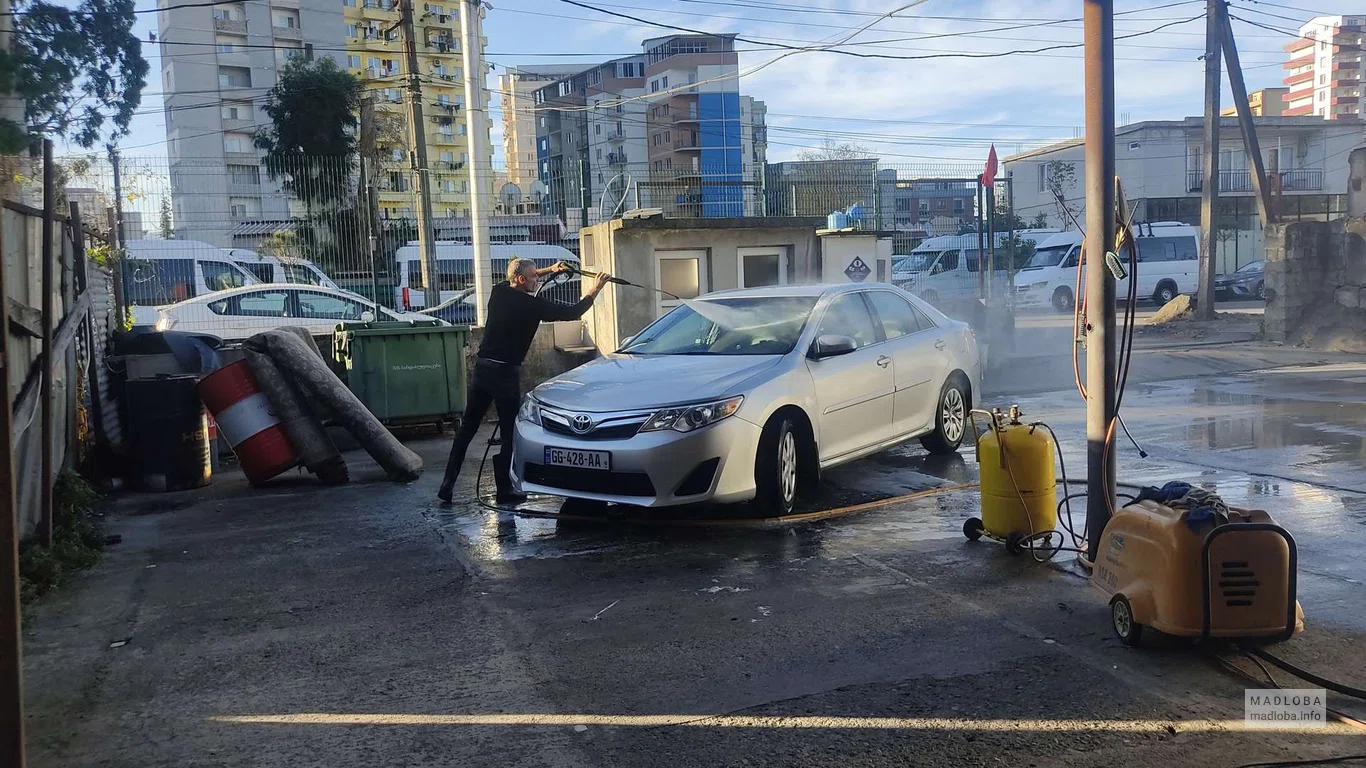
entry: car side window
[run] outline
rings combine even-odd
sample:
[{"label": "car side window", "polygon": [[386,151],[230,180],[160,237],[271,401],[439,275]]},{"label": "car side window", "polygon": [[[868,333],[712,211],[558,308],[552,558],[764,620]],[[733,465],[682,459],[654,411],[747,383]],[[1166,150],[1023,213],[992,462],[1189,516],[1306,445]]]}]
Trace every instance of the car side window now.
[{"label": "car side window", "polygon": [[918,319],[910,303],[890,291],[873,291],[867,294],[882,325],[886,341],[916,333],[922,329]]},{"label": "car side window", "polygon": [[226,262],[208,261],[201,260],[200,265],[206,283],[211,291],[224,290],[244,286],[246,283],[241,272]]},{"label": "car side window", "polygon": [[235,305],[231,307],[230,312],[235,315],[253,317],[288,317],[288,293],[283,291],[260,291],[239,296],[235,298]]},{"label": "car side window", "polygon": [[1075,269],[1078,263],[1080,255],[1080,246],[1073,246],[1064,260],[1061,266],[1067,269]]},{"label": "car side window", "polygon": [[274,282],[273,277],[273,264],[262,262],[260,263],[240,263],[240,266],[250,272],[259,280],[266,283]]},{"label": "car side window", "polygon": [[936,328],[937,324],[922,310],[914,305],[910,305],[912,311],[916,316],[920,330],[928,330]]},{"label": "car side window", "polygon": [[827,308],[816,335],[832,335],[845,336],[854,339],[859,349],[877,342],[876,333],[871,316],[861,294],[857,293],[846,293],[836,297]]},{"label": "car side window", "polygon": [[309,292],[300,292],[298,295],[300,314],[303,318],[350,321],[359,320],[364,309],[360,303],[339,297]]},{"label": "car side window", "polygon": [[949,250],[942,253],[938,264],[933,271],[937,273],[947,272],[956,270],[959,264],[960,252],[957,250]]}]

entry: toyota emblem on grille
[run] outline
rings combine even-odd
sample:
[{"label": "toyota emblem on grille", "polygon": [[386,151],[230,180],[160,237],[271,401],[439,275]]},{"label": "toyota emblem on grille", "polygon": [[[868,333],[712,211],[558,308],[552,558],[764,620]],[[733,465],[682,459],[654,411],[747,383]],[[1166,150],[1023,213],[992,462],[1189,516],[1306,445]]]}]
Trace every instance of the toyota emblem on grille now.
[{"label": "toyota emblem on grille", "polygon": [[593,428],[593,423],[591,417],[585,414],[576,414],[570,420],[571,426],[574,431],[581,434],[589,431]]}]

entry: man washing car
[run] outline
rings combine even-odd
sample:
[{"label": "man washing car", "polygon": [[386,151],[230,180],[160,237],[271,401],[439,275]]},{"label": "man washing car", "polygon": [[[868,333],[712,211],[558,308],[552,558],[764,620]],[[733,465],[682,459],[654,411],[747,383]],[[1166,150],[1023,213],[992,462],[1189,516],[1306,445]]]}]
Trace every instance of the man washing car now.
[{"label": "man washing car", "polygon": [[541,322],[576,320],[584,314],[610,279],[609,275],[599,274],[585,297],[574,305],[561,304],[535,296],[542,276],[570,272],[572,267],[563,262],[539,270],[531,260],[513,258],[507,266],[507,280],[494,286],[490,295],[484,334],[471,375],[465,413],[453,442],[443,480],[437,494],[442,501],[451,502],[456,480],[468,449],[490,405],[497,407],[501,445],[493,464],[498,503],[517,503],[526,497],[513,491],[509,475],[516,415],[520,406],[520,368]]}]

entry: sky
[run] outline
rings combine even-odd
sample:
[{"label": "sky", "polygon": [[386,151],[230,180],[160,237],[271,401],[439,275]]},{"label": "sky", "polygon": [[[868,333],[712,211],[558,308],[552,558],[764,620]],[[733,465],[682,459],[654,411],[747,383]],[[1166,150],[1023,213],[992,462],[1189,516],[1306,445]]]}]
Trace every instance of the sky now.
[{"label": "sky", "polygon": [[[1064,47],[1038,53],[982,58],[982,54],[1081,44],[1081,0],[925,0],[885,20],[878,17],[907,3],[901,0],[584,0],[584,5],[649,21],[706,31],[739,33],[741,92],[767,103],[771,162],[788,159],[828,138],[860,144],[891,163],[926,167],[982,161],[993,141],[1002,157],[1055,140],[1080,136],[1084,109],[1081,47]],[[1117,0],[1117,100],[1117,122],[1182,118],[1203,112],[1204,0]],[[585,67],[612,57],[639,53],[642,40],[671,31],[558,0],[494,0],[485,20],[491,89],[503,67],[580,61]],[[1284,45],[1298,26],[1315,15],[1361,12],[1360,0],[1287,0],[1291,3],[1233,0],[1231,10],[1248,89],[1281,85]],[[143,101],[129,135],[120,142],[126,156],[165,157],[160,71],[155,45],[143,46],[151,67]],[[799,47],[842,39],[875,22],[839,50],[895,57],[932,56],[920,59],[856,57],[825,51],[790,53],[765,42]],[[501,155],[500,102],[495,95],[491,116],[494,145]],[[136,29],[143,41],[155,30],[156,14],[144,13]],[[1233,104],[1226,76],[1222,104]],[[155,0],[140,0],[138,8],[154,8]]]}]

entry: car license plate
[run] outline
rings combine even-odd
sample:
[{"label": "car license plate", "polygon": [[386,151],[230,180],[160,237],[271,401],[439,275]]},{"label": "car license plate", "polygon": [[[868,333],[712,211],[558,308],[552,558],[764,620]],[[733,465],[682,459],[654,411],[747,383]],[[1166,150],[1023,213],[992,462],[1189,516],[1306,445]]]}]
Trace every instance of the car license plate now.
[{"label": "car license plate", "polygon": [[544,447],[544,464],[552,466],[563,466],[586,469],[601,470],[610,470],[610,453],[603,451],[595,451],[549,447]]}]

